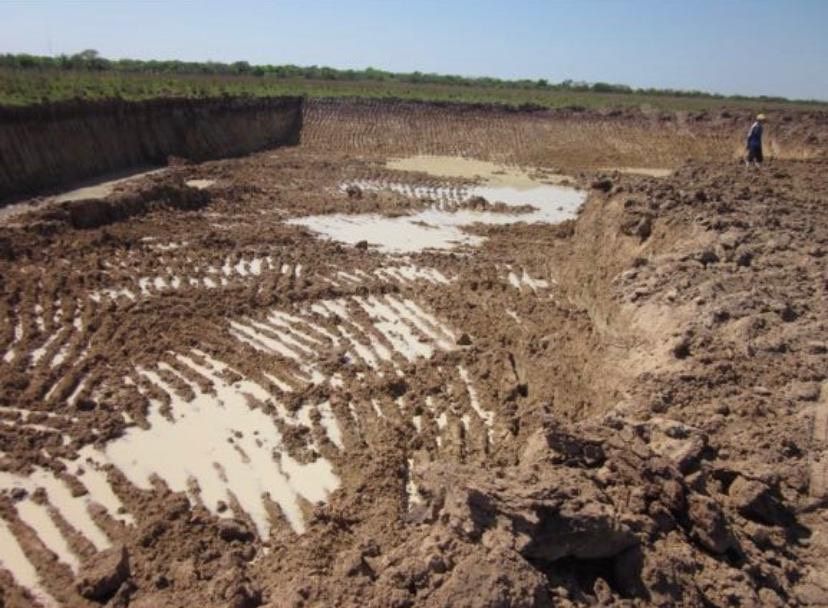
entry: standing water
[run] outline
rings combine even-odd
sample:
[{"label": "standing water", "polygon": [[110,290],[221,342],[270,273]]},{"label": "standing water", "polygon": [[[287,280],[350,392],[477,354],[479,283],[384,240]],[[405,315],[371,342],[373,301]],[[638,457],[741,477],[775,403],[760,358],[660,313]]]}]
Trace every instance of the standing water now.
[{"label": "standing water", "polygon": [[[331,239],[350,244],[366,241],[387,253],[410,253],[428,249],[448,249],[458,246],[476,246],[483,242],[484,238],[465,231],[464,227],[480,224],[544,223],[553,224],[574,218],[586,197],[584,192],[567,186],[546,184],[531,180],[525,174],[513,175],[500,171],[496,174],[490,171],[485,176],[486,184],[454,190],[447,188],[415,188],[402,184],[385,184],[373,182],[356,182],[362,190],[393,190],[416,198],[451,199],[461,203],[480,197],[491,203],[500,203],[516,208],[514,214],[507,211],[478,211],[464,208],[449,210],[439,205],[405,216],[389,217],[378,214],[332,214],[293,218],[289,223],[302,225]],[[497,168],[497,166],[477,161],[467,161],[475,163],[475,167],[482,165]],[[456,167],[457,160],[442,166]],[[343,184],[343,190],[350,184]]]}]

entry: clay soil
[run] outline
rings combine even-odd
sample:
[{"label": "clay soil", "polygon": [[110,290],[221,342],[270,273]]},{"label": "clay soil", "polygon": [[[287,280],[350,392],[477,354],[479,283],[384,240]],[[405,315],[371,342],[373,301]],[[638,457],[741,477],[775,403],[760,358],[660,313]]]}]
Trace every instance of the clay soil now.
[{"label": "clay soil", "polygon": [[[760,170],[747,170],[738,159],[748,114],[625,112],[518,112],[491,108],[319,101],[307,106],[301,144],[236,159],[194,164],[178,161],[165,171],[119,185],[104,200],[38,203],[0,226],[0,474],[23,479],[37,471],[66,483],[78,500],[91,493],[89,456],[111,446],[236,387],[245,407],[270,419],[282,440],[273,462],[330,463],[339,483],[321,501],[298,496],[299,529],[273,491],[264,531],[239,495],[213,505],[191,469],[184,488],[169,473],[200,447],[184,439],[144,486],[115,464],[94,465],[120,503],[119,512],[83,502],[110,549],[92,543],[47,489],[3,487],[0,518],[36,572],[37,590],[15,577],[8,547],[0,547],[0,605],[289,607],[312,606],[828,606],[828,116],[793,111],[770,116],[767,164]],[[389,169],[385,161],[419,154],[451,155],[501,163],[559,184],[561,175],[589,194],[577,218],[558,225],[477,226],[481,246],[395,257],[369,247],[340,245],[285,220],[307,214],[376,212],[393,216],[435,203],[394,192],[339,188],[345,181],[370,180],[452,190],[474,180]],[[41,505],[79,563],[74,569],[24,513]],[[246,459],[270,438],[244,428],[226,438]],[[396,322],[381,318],[389,306],[400,312]]]}]

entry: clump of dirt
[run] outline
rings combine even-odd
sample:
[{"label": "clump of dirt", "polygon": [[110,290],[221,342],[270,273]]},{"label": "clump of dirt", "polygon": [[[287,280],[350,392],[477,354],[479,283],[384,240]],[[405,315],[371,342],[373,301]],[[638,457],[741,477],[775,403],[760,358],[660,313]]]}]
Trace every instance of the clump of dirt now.
[{"label": "clump of dirt", "polygon": [[185,210],[197,210],[202,208],[209,202],[210,196],[208,191],[179,184],[162,183],[158,185],[138,189],[134,192],[128,192],[120,196],[100,200],[94,199],[75,201],[51,208],[39,214],[46,221],[63,221],[75,228],[95,228],[122,221],[137,215],[143,215],[154,209],[167,208]]},{"label": "clump of dirt", "polygon": [[[328,560],[331,573],[308,584],[304,574],[286,573],[287,582],[270,586],[277,605],[322,604],[334,598],[349,605],[448,606],[459,602],[476,606],[509,605],[514,606],[575,605],[631,599],[654,605],[720,605],[761,601],[745,570],[766,568],[767,555],[739,537],[736,526],[725,514],[726,497],[708,494],[705,484],[716,481],[706,473],[689,480],[683,476],[672,454],[660,454],[655,429],[678,432],[682,425],[629,424],[611,415],[599,425],[562,425],[543,415],[541,425],[525,439],[516,464],[483,471],[477,467],[434,462],[417,470],[416,478],[423,501],[408,514],[405,542],[386,548],[377,545],[374,538],[355,536],[353,547]],[[787,598],[782,580],[792,564],[780,553],[781,562],[764,573],[777,582],[763,591],[764,598]],[[677,440],[678,450],[703,456],[691,431]],[[780,505],[779,518],[789,516]]]}]

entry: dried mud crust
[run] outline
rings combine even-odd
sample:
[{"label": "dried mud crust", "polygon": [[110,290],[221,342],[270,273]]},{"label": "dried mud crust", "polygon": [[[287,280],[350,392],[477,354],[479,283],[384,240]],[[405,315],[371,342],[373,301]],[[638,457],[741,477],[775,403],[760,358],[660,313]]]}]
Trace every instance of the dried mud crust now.
[{"label": "dried mud crust", "polygon": [[[381,137],[366,127],[367,110],[341,108],[338,121],[325,126],[328,105],[308,110],[306,145],[239,159],[172,168],[90,207],[51,207],[0,227],[3,324],[0,333],[0,474],[41,480],[0,496],[0,520],[35,569],[40,588],[33,590],[0,569],[0,596],[9,607],[53,602],[68,606],[315,606],[820,605],[825,595],[828,388],[826,162],[776,160],[757,173],[731,163],[685,162],[666,179],[585,172],[574,179],[584,187],[595,186],[578,219],[564,224],[477,227],[488,239],[477,249],[396,257],[328,242],[283,220],[310,213],[374,211],[393,214],[432,204],[390,190],[349,195],[339,184],[357,178],[455,189],[464,182],[385,170],[384,155],[447,150],[452,142],[440,128],[373,147]],[[282,438],[276,463],[331,463],[340,483],[323,504],[299,495],[294,516],[272,495],[264,531],[241,495],[213,505],[206,488],[178,487],[170,472],[200,446],[187,444],[144,486],[116,466],[89,459],[128,435],[208,407],[220,399],[235,412],[258,411],[272,425],[226,437],[250,458],[277,433]],[[481,157],[527,163],[524,144],[480,139]],[[75,569],[26,515],[42,509],[65,538]],[[52,478],[67,486],[90,522],[58,507]],[[497,118],[519,132],[528,119],[549,130],[567,129],[550,116]],[[424,107],[411,121],[427,126],[450,111]],[[653,166],[655,157],[632,151],[618,166]],[[121,505],[106,504],[92,480],[102,477]],[[641,117],[615,116],[600,119],[630,129]],[[189,179],[216,180],[202,192],[185,186]],[[340,149],[336,139],[350,132],[361,134]],[[372,106],[382,126],[391,109]]]}]

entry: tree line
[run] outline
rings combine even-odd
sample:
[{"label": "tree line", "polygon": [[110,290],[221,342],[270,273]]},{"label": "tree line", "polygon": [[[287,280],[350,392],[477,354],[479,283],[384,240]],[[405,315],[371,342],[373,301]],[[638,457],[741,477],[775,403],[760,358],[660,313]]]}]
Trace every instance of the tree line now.
[{"label": "tree line", "polygon": [[332,68],[323,66],[269,65],[252,65],[245,61],[226,63],[209,61],[195,62],[172,60],[109,59],[101,56],[96,50],[88,49],[72,55],[42,56],[26,54],[0,54],[0,68],[19,70],[109,72],[174,75],[245,76],[264,78],[333,81],[366,81],[513,89],[527,89],[606,93],[637,94],[651,96],[696,97],[719,99],[756,99],[767,101],[788,102],[788,98],[767,96],[751,97],[737,95],[727,96],[695,90],[644,88],[634,88],[627,85],[602,82],[590,83],[568,79],[558,83],[551,83],[545,79],[518,79],[512,80],[489,77],[470,77],[418,72],[396,73],[370,67],[361,70]]}]

